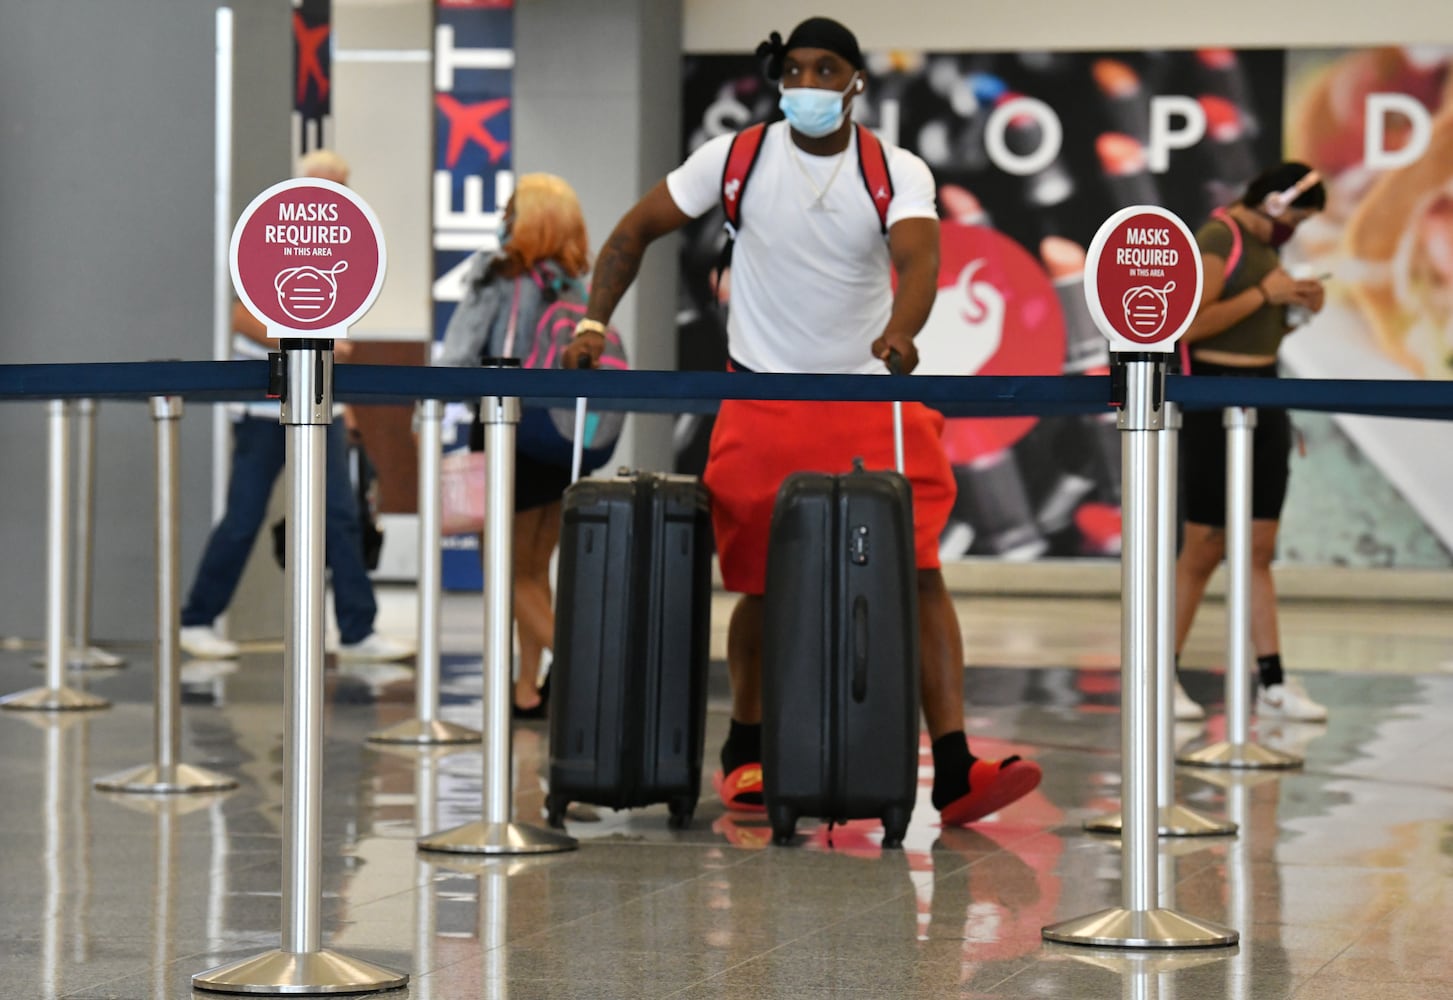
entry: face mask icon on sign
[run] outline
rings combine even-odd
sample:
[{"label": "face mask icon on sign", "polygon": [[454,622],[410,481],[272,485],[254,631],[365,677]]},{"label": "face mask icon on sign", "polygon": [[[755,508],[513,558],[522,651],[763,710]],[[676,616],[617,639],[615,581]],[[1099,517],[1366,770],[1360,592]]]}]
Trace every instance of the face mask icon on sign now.
[{"label": "face mask icon on sign", "polygon": [[1176,282],[1170,281],[1161,290],[1148,285],[1133,287],[1125,292],[1122,303],[1127,323],[1137,336],[1148,338],[1160,333],[1168,318],[1167,295],[1176,289]]},{"label": "face mask icon on sign", "polygon": [[342,260],[326,271],[312,266],[302,266],[281,271],[276,277],[274,282],[280,306],[288,317],[301,322],[311,322],[323,319],[331,312],[336,302],[337,294],[336,276],[347,269],[348,261]]}]

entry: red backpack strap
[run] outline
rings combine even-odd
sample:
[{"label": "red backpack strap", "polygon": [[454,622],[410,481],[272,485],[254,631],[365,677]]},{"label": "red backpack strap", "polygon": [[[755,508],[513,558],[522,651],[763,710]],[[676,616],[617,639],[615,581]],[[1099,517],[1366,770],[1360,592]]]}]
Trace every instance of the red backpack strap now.
[{"label": "red backpack strap", "polygon": [[891,176],[888,168],[886,152],[881,142],[871,130],[861,124],[857,124],[859,172],[878,215],[882,232],[886,233],[889,208],[894,192]]},{"label": "red backpack strap", "polygon": [[734,237],[741,223],[741,204],[747,182],[757,160],[765,132],[765,124],[759,123],[742,130],[734,137],[730,146],[723,172],[721,188],[721,200],[725,215],[728,232]]},{"label": "red backpack strap", "polygon": [[1239,265],[1243,254],[1243,236],[1240,228],[1228,211],[1224,208],[1217,208],[1211,212],[1211,217],[1224,225],[1231,231],[1232,243],[1226,262],[1224,280],[1228,283]]}]

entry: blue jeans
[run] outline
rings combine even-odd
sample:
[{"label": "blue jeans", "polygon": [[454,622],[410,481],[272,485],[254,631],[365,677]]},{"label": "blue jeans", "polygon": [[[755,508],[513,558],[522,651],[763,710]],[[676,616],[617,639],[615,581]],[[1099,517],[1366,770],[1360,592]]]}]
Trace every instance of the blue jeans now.
[{"label": "blue jeans", "polygon": [[[273,485],[285,466],[285,429],[276,420],[245,417],[234,425],[234,444],[225,515],[211,533],[181,616],[182,627],[209,626],[229,605],[263,521]],[[348,474],[345,429],[336,419],[327,431],[325,544],[325,560],[331,569],[337,622],[342,643],[357,643],[372,633],[376,610],[374,592],[363,563],[361,537],[356,501]]]}]

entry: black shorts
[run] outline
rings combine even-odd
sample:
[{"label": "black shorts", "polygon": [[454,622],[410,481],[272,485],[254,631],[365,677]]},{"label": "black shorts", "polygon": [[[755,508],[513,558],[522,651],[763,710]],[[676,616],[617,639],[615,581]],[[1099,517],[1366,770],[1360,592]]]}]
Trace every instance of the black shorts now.
[{"label": "black shorts", "polygon": [[[524,454],[517,449],[515,455],[514,511],[518,513],[546,506],[560,500],[570,483],[571,472],[569,468],[538,461]],[[484,450],[483,425],[476,419],[471,428],[470,449],[477,452]]]},{"label": "black shorts", "polygon": [[[1184,492],[1184,517],[1187,522],[1224,528],[1226,507],[1226,436],[1221,409],[1185,411],[1180,439],[1179,461]],[[1291,423],[1285,409],[1258,409],[1253,433],[1252,482],[1252,517],[1256,520],[1279,520],[1287,491],[1292,440]],[[1256,377],[1276,378],[1276,365],[1251,369],[1217,365],[1194,359],[1192,366],[1193,375]]]}]

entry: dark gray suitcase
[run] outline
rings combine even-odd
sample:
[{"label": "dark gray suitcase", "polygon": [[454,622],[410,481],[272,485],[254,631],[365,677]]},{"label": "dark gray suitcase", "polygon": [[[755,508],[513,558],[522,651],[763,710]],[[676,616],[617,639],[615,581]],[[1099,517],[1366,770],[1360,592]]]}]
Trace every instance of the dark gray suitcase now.
[{"label": "dark gray suitcase", "polygon": [[919,642],[911,487],[899,472],[869,472],[858,470],[839,476],[806,473],[789,476],[779,494],[772,521],[765,599],[763,772],[765,801],[776,844],[790,843],[799,817],[809,816],[834,821],[881,817],[885,847],[901,846],[916,798],[919,726]]},{"label": "dark gray suitcase", "polygon": [[548,822],[561,827],[568,803],[578,801],[620,809],[666,802],[673,827],[688,827],[698,801],[703,760],[709,632],[711,532],[707,489],[694,477],[623,472],[615,477],[582,479],[564,493],[551,704]]}]

